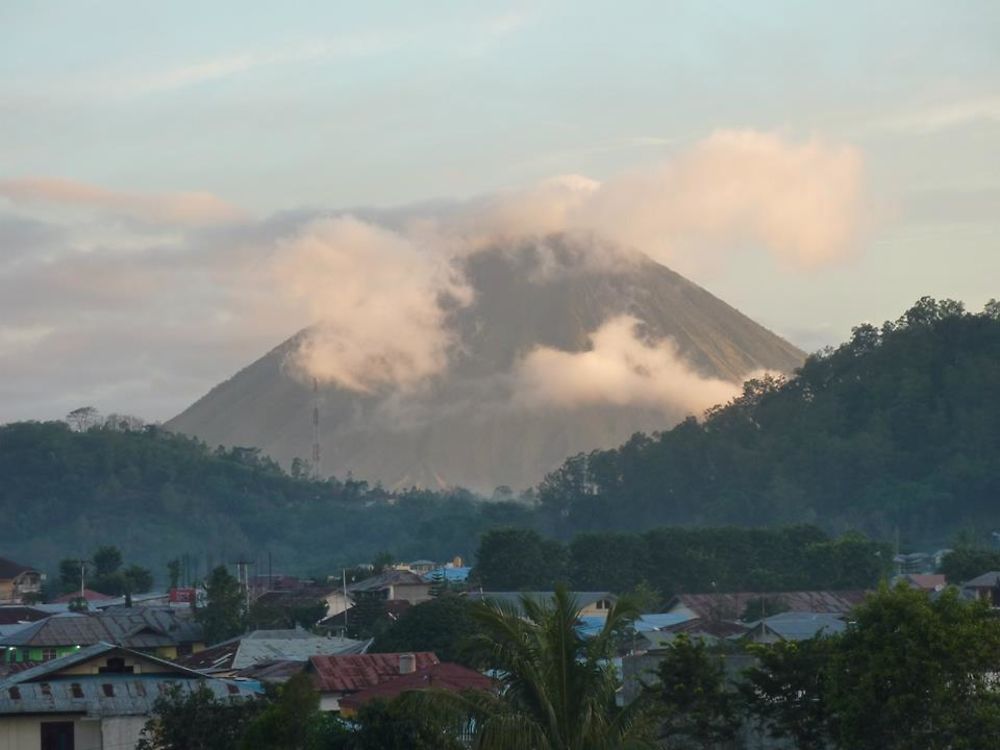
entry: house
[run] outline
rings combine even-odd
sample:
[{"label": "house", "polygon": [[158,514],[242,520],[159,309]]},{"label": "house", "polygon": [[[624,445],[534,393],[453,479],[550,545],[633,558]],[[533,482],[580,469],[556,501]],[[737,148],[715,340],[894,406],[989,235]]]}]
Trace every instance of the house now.
[{"label": "house", "polygon": [[397,569],[407,570],[422,575],[426,574],[437,568],[442,567],[434,561],[423,559],[413,561],[402,566]]},{"label": "house", "polygon": [[[608,612],[617,600],[617,596],[609,592],[569,592],[570,596],[574,598],[580,610],[580,618],[597,617],[605,618]],[[550,604],[555,596],[553,591],[535,591],[533,592],[472,592],[467,596],[474,601],[488,601],[501,603],[520,609],[523,596],[540,604]]]},{"label": "house", "polygon": [[381,573],[348,586],[348,593],[356,603],[361,598],[388,600],[403,600],[415,605],[432,599],[430,594],[431,584],[419,575],[410,571],[393,569],[388,569]]},{"label": "house", "polygon": [[98,643],[37,666],[7,676],[0,684],[0,749],[12,750],[122,750],[135,747],[145,724],[151,715],[157,698],[173,686],[186,693],[205,687],[218,698],[241,700],[256,695],[258,691],[249,685],[215,679],[141,652],[106,643]]},{"label": "house", "polygon": [[306,663],[311,656],[359,653],[364,653],[372,642],[326,636],[316,636],[302,629],[288,630],[259,630],[225,641],[186,657],[179,661],[183,666],[216,676],[231,676],[256,664],[271,663],[277,661],[296,661]]},{"label": "house", "polygon": [[314,687],[320,694],[320,709],[324,711],[340,711],[340,700],[348,696],[377,686],[403,675],[409,675],[439,662],[437,656],[431,652],[409,653],[376,653],[323,656],[314,656],[310,658],[306,671],[312,675]]},{"label": "house", "polygon": [[495,689],[495,684],[491,679],[476,671],[458,664],[445,662],[432,664],[408,674],[402,674],[371,687],[344,696],[339,702],[340,716],[349,717],[356,713],[359,708],[371,700],[389,700],[407,692],[432,689],[459,692],[470,690],[491,691]]},{"label": "house", "polygon": [[786,611],[846,614],[863,601],[868,592],[861,590],[825,591],[710,593],[676,595],[667,603],[666,612],[672,614],[681,614],[704,620],[736,621],[740,619],[750,603],[761,600],[774,603]]},{"label": "house", "polygon": [[308,608],[322,601],[326,604],[326,617],[335,616],[353,606],[353,602],[340,585],[330,584],[319,586],[313,585],[283,590],[274,590],[263,593],[254,600],[256,604],[286,609]]},{"label": "house", "polygon": [[70,654],[82,647],[104,642],[122,646],[168,659],[202,650],[205,646],[201,626],[194,620],[190,610],[143,607],[90,613],[67,613],[54,615],[0,639],[0,649],[4,649],[3,660],[7,662],[46,661]]},{"label": "house", "polygon": [[30,600],[39,596],[44,575],[36,569],[20,564],[5,558],[0,558],[0,604],[24,604],[26,597]]},{"label": "house", "polygon": [[1000,608],[1000,571],[992,571],[983,574],[966,582],[962,586],[962,593],[967,597],[987,602],[993,608]]},{"label": "house", "polygon": [[785,641],[800,641],[822,636],[829,636],[844,632],[848,625],[842,616],[830,613],[784,612],[763,619],[755,623],[747,624],[750,629],[744,637],[750,641],[769,644]]}]

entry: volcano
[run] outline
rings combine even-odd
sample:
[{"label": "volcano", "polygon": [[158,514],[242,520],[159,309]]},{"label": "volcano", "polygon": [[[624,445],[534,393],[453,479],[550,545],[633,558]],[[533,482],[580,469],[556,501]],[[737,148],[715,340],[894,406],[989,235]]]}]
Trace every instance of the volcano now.
[{"label": "volcano", "polygon": [[487,493],[500,485],[521,489],[533,486],[572,454],[616,446],[636,432],[663,430],[689,415],[681,408],[665,411],[631,403],[588,403],[569,408],[511,408],[512,374],[521,360],[539,346],[567,352],[587,351],[594,331],[615,316],[627,315],[639,321],[649,340],[669,338],[687,365],[700,376],[738,383],[757,370],[791,372],[805,360],[802,351],[684,277],[644,256],[630,255],[620,263],[588,263],[593,250],[563,236],[544,242],[481,251],[462,260],[461,270],[475,294],[471,303],[452,312],[448,320],[457,341],[446,371],[414,393],[358,393],[332,385],[315,388],[310,380],[298,377],[288,363],[309,330],[301,331],[219,385],[165,425],[168,429],[200,438],[210,444],[255,446],[287,466],[297,457],[308,460],[312,456],[314,406],[318,406],[322,474],[376,481],[393,488],[461,486]]}]

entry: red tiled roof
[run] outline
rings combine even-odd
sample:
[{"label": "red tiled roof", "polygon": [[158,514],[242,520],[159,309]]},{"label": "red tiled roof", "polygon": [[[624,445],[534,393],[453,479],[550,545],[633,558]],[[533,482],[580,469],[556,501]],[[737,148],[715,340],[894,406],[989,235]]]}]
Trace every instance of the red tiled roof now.
[{"label": "red tiled roof", "polygon": [[[315,687],[322,692],[355,692],[369,688],[400,676],[399,670],[401,653],[371,653],[359,654],[324,656],[311,656],[309,670],[313,673]],[[438,663],[438,657],[432,652],[414,652],[416,671],[421,670]]]},{"label": "red tiled roof", "polygon": [[365,689],[343,698],[339,703],[341,709],[355,710],[372,699],[389,699],[397,697],[403,692],[433,688],[434,689],[455,691],[474,690],[490,691],[495,687],[492,680],[479,672],[454,663],[436,663],[412,673],[404,675],[399,675],[373,687]]}]

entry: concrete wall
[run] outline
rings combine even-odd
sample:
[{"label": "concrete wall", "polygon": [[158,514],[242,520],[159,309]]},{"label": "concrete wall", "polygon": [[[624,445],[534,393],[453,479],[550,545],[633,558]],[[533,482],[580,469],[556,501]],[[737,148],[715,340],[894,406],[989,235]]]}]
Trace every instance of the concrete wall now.
[{"label": "concrete wall", "polygon": [[[103,737],[103,746],[99,746],[106,750],[132,750],[137,743],[147,720],[146,716],[125,716],[123,717],[112,717],[103,719],[101,723],[101,730]],[[90,746],[82,746],[78,744],[76,750],[89,750]]]},{"label": "concrete wall", "polygon": [[[41,722],[46,721],[73,721],[75,725],[74,737],[75,747],[79,750],[102,750],[101,725],[99,721],[86,719],[77,715],[62,715],[54,714],[41,717],[0,717],[0,747],[4,750],[39,750],[41,742]],[[121,750],[127,750],[134,747],[134,740],[132,745],[124,745]]]}]

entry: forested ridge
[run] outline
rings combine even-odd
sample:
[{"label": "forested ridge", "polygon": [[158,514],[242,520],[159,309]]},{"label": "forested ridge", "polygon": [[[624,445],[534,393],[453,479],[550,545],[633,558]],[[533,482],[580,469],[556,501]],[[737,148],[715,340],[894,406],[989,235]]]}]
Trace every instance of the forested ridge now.
[{"label": "forested ridge", "polygon": [[618,449],[575,456],[546,479],[538,492],[549,529],[561,537],[589,529],[637,530],[660,525],[768,525],[811,522],[835,533],[855,529],[880,539],[900,539],[904,547],[944,544],[959,530],[985,536],[1000,524],[1000,306],[992,300],[981,313],[967,313],[960,303],[923,298],[896,321],[856,326],[848,343],[812,356],[788,381],[767,377],[747,383],[742,397],[709,411],[701,422],[692,417],[672,429],[649,436],[638,434]]},{"label": "forested ridge", "polygon": [[23,422],[0,426],[0,554],[51,570],[62,557],[82,557],[101,544],[118,545],[128,559],[150,567],[161,579],[167,561],[187,553],[202,576],[214,564],[246,556],[263,566],[269,555],[275,572],[324,574],[340,566],[371,560],[376,553],[387,550],[403,560],[432,555],[441,559],[474,553],[479,532],[488,526],[528,525],[533,515],[527,506],[511,503],[477,503],[469,492],[434,493],[417,490],[395,493],[351,479],[318,481],[286,474],[277,464],[251,448],[212,449],[198,441],[151,426],[128,429],[105,425],[75,430],[63,422]]},{"label": "forested ridge", "polygon": [[574,456],[519,502],[482,502],[469,492],[391,491],[353,479],[319,481],[290,475],[254,448],[215,448],[158,427],[110,420],[83,428],[59,422],[0,425],[0,554],[54,571],[57,560],[84,555],[102,544],[118,545],[129,560],[150,567],[160,579],[167,561],[188,553],[201,570],[243,554],[263,564],[269,554],[276,572],[324,574],[388,551],[398,559],[473,557],[483,531],[500,527],[530,528],[565,542],[588,530],[642,532],[669,526],[783,526],[810,523],[835,536],[854,529],[880,541],[900,541],[904,550],[946,544],[960,531],[986,538],[1000,523],[1000,305],[992,302],[982,313],[966,313],[958,303],[923,299],[895,322],[857,327],[847,344],[811,357],[787,382],[768,378],[749,383],[741,398],[663,432],[636,436],[618,449]]}]

